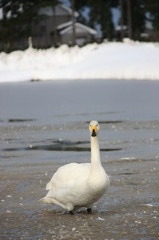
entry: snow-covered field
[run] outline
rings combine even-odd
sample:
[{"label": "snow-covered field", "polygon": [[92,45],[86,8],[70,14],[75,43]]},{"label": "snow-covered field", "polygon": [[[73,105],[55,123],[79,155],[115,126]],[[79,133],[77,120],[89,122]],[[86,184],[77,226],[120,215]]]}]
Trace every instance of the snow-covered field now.
[{"label": "snow-covered field", "polygon": [[141,43],[126,40],[124,43],[110,42],[112,43],[92,44],[88,45],[82,48],[77,47],[77,46],[70,48],[64,45],[57,49],[51,48],[47,50],[38,50],[30,48],[24,51],[16,51],[9,54],[3,53],[5,52],[0,53],[0,82],[11,82],[35,80],[63,80],[68,79],[72,80],[81,79],[124,79],[159,80],[159,44],[151,43]]}]

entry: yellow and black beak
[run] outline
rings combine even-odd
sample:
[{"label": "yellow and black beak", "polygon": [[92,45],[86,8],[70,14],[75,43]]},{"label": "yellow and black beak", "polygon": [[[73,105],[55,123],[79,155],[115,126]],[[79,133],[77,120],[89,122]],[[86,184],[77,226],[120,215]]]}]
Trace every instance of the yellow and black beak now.
[{"label": "yellow and black beak", "polygon": [[90,126],[90,131],[91,129],[90,133],[91,131],[91,136],[94,137],[97,135],[97,127],[95,126]]},{"label": "yellow and black beak", "polygon": [[97,135],[95,129],[93,128],[91,136],[94,137]]}]

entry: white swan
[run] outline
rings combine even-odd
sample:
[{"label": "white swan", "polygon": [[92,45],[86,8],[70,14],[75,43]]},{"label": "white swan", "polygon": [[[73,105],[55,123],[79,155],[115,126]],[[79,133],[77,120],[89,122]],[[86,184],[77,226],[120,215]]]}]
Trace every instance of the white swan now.
[{"label": "white swan", "polygon": [[50,203],[58,205],[66,209],[72,214],[74,210],[76,210],[81,207],[86,207],[88,213],[91,213],[91,205],[95,202],[100,198],[101,198],[107,189],[110,183],[109,178],[101,164],[100,157],[100,152],[98,139],[97,134],[99,130],[99,125],[97,121],[91,121],[89,127],[91,135],[91,163],[81,163],[83,164],[73,163],[67,164],[59,168],[53,176],[50,182],[46,185],[46,190],[50,190],[49,191],[46,196],[39,201],[46,203]]}]

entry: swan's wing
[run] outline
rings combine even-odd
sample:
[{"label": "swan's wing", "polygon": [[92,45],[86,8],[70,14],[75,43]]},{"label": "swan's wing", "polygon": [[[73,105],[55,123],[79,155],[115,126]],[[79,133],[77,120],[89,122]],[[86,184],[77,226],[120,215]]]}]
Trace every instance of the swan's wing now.
[{"label": "swan's wing", "polygon": [[79,200],[83,201],[88,190],[87,189],[87,185],[88,179],[90,172],[90,165],[89,163],[79,164],[75,163],[71,163],[63,166],[59,168],[55,174],[53,176],[51,180],[47,185],[47,189],[49,189],[49,191],[46,196],[46,197],[50,198],[55,199],[59,202],[65,205],[70,202],[75,204],[73,205],[75,205],[79,204]]},{"label": "swan's wing", "polygon": [[46,190],[56,191],[54,190],[56,189],[60,189],[69,188],[69,189],[75,185],[76,184],[82,181],[87,178],[88,178],[90,169],[90,163],[84,163],[80,164],[76,163],[69,163],[71,164],[67,164],[59,168],[55,173],[52,178],[48,183],[46,186]]}]

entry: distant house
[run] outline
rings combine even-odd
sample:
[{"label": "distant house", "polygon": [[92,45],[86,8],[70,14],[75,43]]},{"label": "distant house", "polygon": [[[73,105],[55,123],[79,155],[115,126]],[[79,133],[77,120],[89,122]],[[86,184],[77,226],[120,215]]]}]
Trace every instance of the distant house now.
[{"label": "distant house", "polygon": [[[63,5],[58,5],[54,7],[44,7],[39,10],[39,20],[35,25],[35,22],[32,26],[32,38],[33,46],[39,48],[45,48],[53,46],[58,46],[62,44],[67,44],[71,46],[73,43],[73,14],[71,9]],[[95,40],[97,33],[96,31],[80,23],[75,22],[74,26],[75,32],[75,43],[81,46],[91,42]],[[80,15],[76,12],[74,14],[75,19]]]},{"label": "distant house", "polygon": [[[56,29],[59,24],[67,22],[71,20],[72,18],[72,11],[71,9],[66,7],[63,5],[58,5],[54,7],[47,6],[40,9],[38,15],[39,15],[39,19],[38,22],[33,24],[32,27],[32,36],[33,46],[38,47],[46,48],[54,45],[60,45],[60,44],[57,33],[57,29]],[[78,17],[78,13],[75,12],[75,17]]]},{"label": "distant house", "polygon": [[[74,28],[75,26],[75,40],[77,45],[82,46],[95,40],[97,35],[97,32],[89,27],[86,26],[80,23],[76,22]],[[71,21],[64,24],[59,25],[57,28],[59,37],[60,43],[65,44],[72,45],[73,25],[72,21]]]}]

